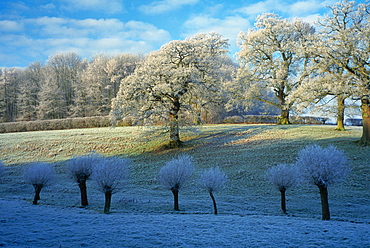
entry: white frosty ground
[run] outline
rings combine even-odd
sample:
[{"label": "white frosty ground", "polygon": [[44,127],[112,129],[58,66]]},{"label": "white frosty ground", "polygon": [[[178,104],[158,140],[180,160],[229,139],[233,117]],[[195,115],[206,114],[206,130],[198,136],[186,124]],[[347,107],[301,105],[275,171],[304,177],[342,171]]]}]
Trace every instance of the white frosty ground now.
[{"label": "white frosty ground", "polygon": [[182,214],[178,213],[158,214],[143,214],[115,213],[107,215],[93,210],[77,208],[46,205],[32,205],[30,202],[18,199],[8,199],[0,198],[0,246],[9,247],[362,247],[370,247],[370,225],[366,223],[355,223],[344,221],[323,221],[316,219],[283,216],[241,215]]}]

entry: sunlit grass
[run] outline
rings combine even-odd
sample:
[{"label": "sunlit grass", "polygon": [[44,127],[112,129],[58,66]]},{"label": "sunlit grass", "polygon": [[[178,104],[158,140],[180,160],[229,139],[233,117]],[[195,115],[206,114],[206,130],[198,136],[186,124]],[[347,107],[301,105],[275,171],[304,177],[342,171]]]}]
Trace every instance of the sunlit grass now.
[{"label": "sunlit grass", "polygon": [[[335,126],[311,125],[291,125],[287,126],[265,125],[236,125],[208,125],[182,129],[181,138],[184,143],[183,148],[167,150],[163,148],[168,140],[168,135],[161,130],[145,127],[127,127],[86,129],[0,134],[0,160],[3,160],[11,175],[4,183],[8,186],[0,190],[0,194],[11,196],[15,194],[25,197],[25,186],[15,186],[22,181],[22,164],[35,161],[54,162],[58,173],[59,183],[50,190],[55,197],[45,199],[51,204],[68,205],[72,196],[78,204],[78,188],[68,181],[65,170],[65,161],[73,156],[82,155],[92,151],[108,156],[117,155],[131,158],[132,164],[129,169],[130,173],[130,182],[127,191],[117,198],[119,202],[112,205],[117,211],[162,212],[172,208],[171,195],[160,187],[156,180],[159,169],[168,161],[179,154],[186,153],[194,157],[196,164],[196,170],[191,184],[180,195],[180,207],[193,211],[202,211],[209,200],[197,187],[197,178],[203,169],[217,166],[229,176],[228,188],[216,195],[220,203],[220,212],[237,213],[280,213],[279,204],[279,192],[269,185],[265,177],[266,169],[280,163],[294,163],[299,150],[309,144],[316,143],[321,146],[334,145],[345,152],[352,170],[346,182],[339,186],[330,189],[329,194],[333,215],[343,215],[362,218],[370,211],[370,163],[368,159],[370,148],[358,146],[356,142],[362,135],[362,127],[347,127],[347,131],[340,132],[334,130]],[[315,187],[306,185],[294,188],[287,192],[287,209],[296,215],[307,216],[320,216],[319,196]],[[100,203],[100,193],[91,195],[92,208]],[[344,215],[342,206],[347,207]],[[11,192],[5,189],[12,187]]]}]

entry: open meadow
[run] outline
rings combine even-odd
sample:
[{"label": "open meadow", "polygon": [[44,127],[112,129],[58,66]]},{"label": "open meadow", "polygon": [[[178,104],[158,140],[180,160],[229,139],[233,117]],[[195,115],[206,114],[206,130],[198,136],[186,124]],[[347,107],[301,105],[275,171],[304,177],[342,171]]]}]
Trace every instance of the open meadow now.
[{"label": "open meadow", "polygon": [[[0,246],[11,247],[370,247],[370,148],[357,146],[355,142],[361,137],[362,127],[347,127],[347,131],[334,131],[335,126],[321,125],[291,125],[287,126],[238,124],[240,125],[208,125],[185,129],[180,133],[185,147],[169,150],[163,149],[167,135],[146,127],[120,127],[0,134],[0,158],[6,166],[6,174],[2,179],[0,185]],[[303,184],[287,191],[287,216],[281,212],[279,191],[269,184],[265,177],[266,169],[280,163],[293,163],[299,150],[313,143],[323,146],[334,145],[346,153],[351,171],[345,182],[329,187],[329,199],[332,221],[321,221],[320,195],[316,186]],[[88,180],[89,207],[80,209],[80,198],[78,186],[67,177],[65,161],[74,156],[83,155],[92,151],[109,156],[115,155],[129,157],[132,161],[129,170],[130,176],[123,190],[112,196],[111,215],[103,214],[104,194],[97,190],[93,182]],[[156,177],[159,170],[167,162],[183,152],[193,156],[196,162],[196,170],[190,184],[180,192],[179,201],[181,211],[173,211],[173,200],[171,192],[162,188],[157,182]],[[54,184],[42,190],[39,205],[32,205],[33,187],[23,182],[23,171],[25,164],[34,161],[52,162],[58,174]],[[218,216],[212,215],[212,203],[208,194],[198,187],[197,179],[201,170],[218,165],[228,176],[227,188],[215,193],[219,212]]]}]

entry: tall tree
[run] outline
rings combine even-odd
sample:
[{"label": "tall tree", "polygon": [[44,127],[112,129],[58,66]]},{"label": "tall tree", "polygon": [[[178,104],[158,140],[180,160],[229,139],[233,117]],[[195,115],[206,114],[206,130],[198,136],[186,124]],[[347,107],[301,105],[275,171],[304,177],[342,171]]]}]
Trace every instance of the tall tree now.
[{"label": "tall tree", "polygon": [[322,28],[322,42],[319,48],[325,58],[335,64],[339,67],[344,69],[356,78],[356,84],[351,87],[356,87],[358,96],[361,100],[361,104],[363,128],[363,134],[358,144],[365,145],[370,145],[370,56],[370,25],[369,21],[370,15],[370,3],[365,3],[357,4],[354,2],[345,0],[335,4],[330,8],[331,14],[318,22]]},{"label": "tall tree", "polygon": [[43,68],[41,62],[33,62],[23,71],[22,76],[22,83],[20,87],[19,106],[19,119],[24,120],[37,120],[37,111],[39,103],[39,93],[41,89],[41,85],[44,81],[43,72]]},{"label": "tall tree", "polygon": [[181,145],[179,133],[179,113],[186,110],[192,113],[198,112],[196,106],[203,106],[207,100],[217,99],[218,89],[218,79],[222,76],[219,69],[222,63],[221,57],[227,52],[228,42],[221,35],[214,33],[207,34],[199,34],[184,40],[173,41],[165,45],[159,50],[151,53],[141,65],[137,68],[133,74],[122,81],[118,95],[113,103],[113,115],[119,118],[130,115],[135,116],[141,120],[146,121],[152,118],[161,120],[168,124],[170,137],[169,147],[177,147]]},{"label": "tall tree", "polygon": [[82,62],[81,58],[76,54],[72,52],[64,54],[57,54],[50,58],[47,62],[47,66],[49,67],[53,77],[63,100],[63,105],[66,111],[62,117],[63,118],[73,115],[71,110],[74,104],[74,100],[75,94],[74,87],[78,82],[78,72],[81,70]]},{"label": "tall tree", "polygon": [[298,87],[291,96],[297,104],[296,109],[305,109],[309,108],[313,111],[322,111],[328,114],[328,110],[333,109],[332,102],[335,99],[335,114],[337,122],[336,130],[342,131],[345,130],[344,121],[346,105],[346,100],[355,94],[355,87],[354,87],[356,79],[343,68],[337,66],[324,58],[318,49],[315,57],[315,61],[312,65],[312,74],[307,78]]},{"label": "tall tree", "polygon": [[138,55],[127,54],[123,54],[112,57],[102,54],[94,56],[88,64],[85,70],[80,72],[81,83],[80,88],[76,97],[80,107],[76,109],[84,109],[85,115],[92,116],[108,115],[111,109],[111,102],[117,95],[119,88],[120,81],[133,73],[137,65],[142,58]]},{"label": "tall tree", "polygon": [[[306,44],[311,38],[315,31],[311,25],[298,20],[291,21],[287,19],[283,19],[275,14],[268,13],[258,16],[255,25],[255,29],[249,30],[248,33],[242,32],[239,34],[239,38],[241,50],[238,54],[240,65],[238,76],[240,83],[249,85],[247,94],[247,98],[253,98],[273,105],[281,109],[281,115],[278,124],[289,124],[289,114],[294,101],[288,97],[301,81],[307,76],[306,67],[311,57],[310,50],[305,48]],[[262,92],[267,89],[272,90],[275,94],[277,101],[266,98]]]},{"label": "tall tree", "polygon": [[18,113],[18,101],[19,89],[18,85],[19,85],[20,70],[12,68],[6,69],[8,68],[0,68],[0,122],[11,122],[16,121]]}]

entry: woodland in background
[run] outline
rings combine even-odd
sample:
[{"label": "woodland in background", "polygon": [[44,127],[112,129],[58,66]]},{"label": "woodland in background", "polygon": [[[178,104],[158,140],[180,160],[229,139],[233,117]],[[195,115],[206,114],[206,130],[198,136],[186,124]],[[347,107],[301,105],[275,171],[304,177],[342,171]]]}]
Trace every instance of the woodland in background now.
[{"label": "woodland in background", "polygon": [[50,58],[44,65],[39,62],[32,63],[26,69],[2,68],[0,74],[0,122],[60,119],[72,117],[111,116],[113,121],[120,121],[126,117],[132,118],[134,124],[160,123],[168,125],[174,137],[178,135],[178,125],[185,123],[220,123],[225,117],[249,114],[281,114],[277,124],[291,124],[290,115],[308,109],[314,109],[329,98],[336,101],[337,130],[344,130],[344,119],[346,104],[350,101],[359,101],[363,126],[363,135],[359,143],[366,145],[370,144],[370,110],[369,85],[370,3],[359,4],[348,1],[341,1],[329,7],[331,14],[319,19],[315,26],[297,19],[285,19],[273,13],[263,14],[257,17],[254,27],[247,32],[241,32],[238,38],[240,51],[237,55],[238,64],[228,56],[228,41],[217,33],[199,34],[181,41],[172,41],[146,56],[125,54],[115,56],[97,55],[89,60],[82,59],[75,53],[58,54]]}]

